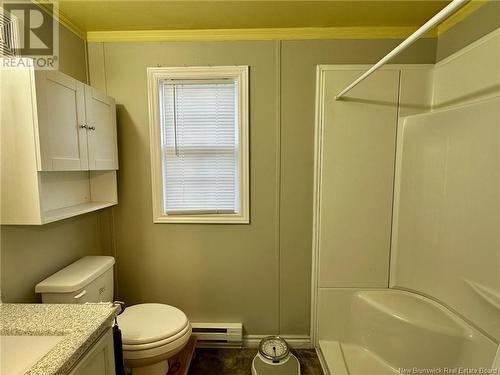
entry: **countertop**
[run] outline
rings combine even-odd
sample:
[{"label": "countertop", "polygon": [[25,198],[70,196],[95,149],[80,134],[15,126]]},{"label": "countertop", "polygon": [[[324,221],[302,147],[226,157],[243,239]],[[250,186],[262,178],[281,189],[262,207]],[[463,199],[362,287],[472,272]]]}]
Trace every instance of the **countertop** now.
[{"label": "countertop", "polygon": [[2,303],[0,307],[0,335],[5,336],[30,335],[35,336],[64,336],[64,339],[60,342],[30,368],[27,374],[34,375],[67,374],[106,329],[110,328],[118,308],[109,303],[65,304],[8,304]]}]

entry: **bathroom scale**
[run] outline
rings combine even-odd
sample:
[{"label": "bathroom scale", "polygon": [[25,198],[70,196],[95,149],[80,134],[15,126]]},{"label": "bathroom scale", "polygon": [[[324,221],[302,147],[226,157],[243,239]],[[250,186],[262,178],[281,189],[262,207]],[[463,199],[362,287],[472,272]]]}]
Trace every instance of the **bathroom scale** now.
[{"label": "bathroom scale", "polygon": [[258,353],[254,358],[252,362],[252,375],[300,375],[300,364],[296,356],[291,353],[288,345],[284,339],[278,336],[269,336],[262,339],[259,345]]}]

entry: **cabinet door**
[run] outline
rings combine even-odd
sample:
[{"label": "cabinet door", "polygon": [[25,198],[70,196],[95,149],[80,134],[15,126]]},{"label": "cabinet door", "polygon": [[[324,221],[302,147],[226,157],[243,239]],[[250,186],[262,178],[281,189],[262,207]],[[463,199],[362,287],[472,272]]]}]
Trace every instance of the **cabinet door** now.
[{"label": "cabinet door", "polygon": [[84,170],[88,169],[87,134],[87,130],[83,127],[85,123],[85,109],[84,84],[68,76],[56,71],[38,71],[36,75],[36,79],[38,126],[40,145],[41,164],[38,169],[44,171],[51,171]]},{"label": "cabinet door", "polygon": [[70,375],[115,375],[114,348],[113,344],[112,329],[108,329],[104,335],[100,338],[98,342],[94,344],[83,358],[76,365],[70,373]]},{"label": "cabinet door", "polygon": [[116,128],[116,107],[114,99],[103,94],[97,90],[89,86],[85,86],[86,113],[88,128],[88,144],[89,166],[89,170],[111,170],[118,169],[117,143]]}]

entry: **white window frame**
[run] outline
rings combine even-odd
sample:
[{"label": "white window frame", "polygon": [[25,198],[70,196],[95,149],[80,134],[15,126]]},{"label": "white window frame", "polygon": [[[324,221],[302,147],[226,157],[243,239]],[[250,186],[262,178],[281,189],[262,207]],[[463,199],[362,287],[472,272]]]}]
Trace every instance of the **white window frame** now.
[{"label": "white window frame", "polygon": [[[148,89],[150,141],[153,215],[153,223],[238,223],[242,224],[249,223],[249,167],[248,94],[248,66],[211,66],[209,67],[151,67],[147,69]],[[167,214],[164,209],[161,144],[161,133],[159,89],[160,81],[166,79],[187,79],[191,80],[196,79],[204,80],[215,79],[233,79],[237,82],[239,105],[238,111],[239,117],[238,121],[239,131],[239,191],[240,209],[238,213],[190,214]]]}]

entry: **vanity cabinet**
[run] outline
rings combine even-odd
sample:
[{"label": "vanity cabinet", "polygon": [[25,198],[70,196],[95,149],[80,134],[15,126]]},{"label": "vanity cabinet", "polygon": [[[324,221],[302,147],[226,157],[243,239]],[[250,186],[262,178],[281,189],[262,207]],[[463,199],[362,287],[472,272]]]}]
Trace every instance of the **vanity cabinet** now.
[{"label": "vanity cabinet", "polygon": [[115,100],[103,93],[58,71],[36,71],[27,64],[17,68],[4,68],[0,71],[1,101],[0,134],[1,224],[22,224],[39,225],[63,219],[117,204],[116,173],[118,167]]},{"label": "vanity cabinet", "polygon": [[73,368],[69,375],[115,375],[114,348],[113,343],[112,330],[108,329],[94,345],[90,349],[84,356]]}]

